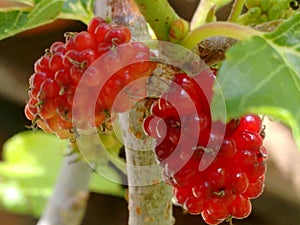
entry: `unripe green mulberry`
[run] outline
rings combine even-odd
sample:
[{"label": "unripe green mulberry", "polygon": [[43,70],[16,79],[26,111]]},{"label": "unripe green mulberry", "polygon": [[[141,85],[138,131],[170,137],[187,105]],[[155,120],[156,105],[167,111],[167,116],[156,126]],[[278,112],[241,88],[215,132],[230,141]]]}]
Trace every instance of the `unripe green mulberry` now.
[{"label": "unripe green mulberry", "polygon": [[284,17],[284,9],[283,11],[281,6],[277,4],[273,4],[269,9],[267,13],[269,21],[270,21],[282,18]]},{"label": "unripe green mulberry", "polygon": [[262,14],[262,16],[261,14],[256,23],[257,24],[264,23],[269,21],[268,16],[266,14]]},{"label": "unripe green mulberry", "polygon": [[263,12],[267,12],[274,2],[271,0],[262,0],[260,7]]},{"label": "unripe green mulberry", "polygon": [[255,7],[250,9],[249,8],[248,12],[239,17],[239,18],[238,22],[245,25],[251,25],[255,23],[258,19],[262,13],[261,9],[259,7]]}]

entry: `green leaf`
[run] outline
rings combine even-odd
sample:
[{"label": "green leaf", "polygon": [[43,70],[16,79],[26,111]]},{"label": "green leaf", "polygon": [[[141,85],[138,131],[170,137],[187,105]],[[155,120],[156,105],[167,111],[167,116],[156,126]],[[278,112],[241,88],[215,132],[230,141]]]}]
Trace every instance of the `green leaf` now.
[{"label": "green leaf", "polygon": [[64,0],[58,0],[48,1],[44,0],[40,2],[30,11],[30,12],[27,17],[28,19],[26,25],[26,27],[30,27],[29,28],[42,25],[46,22],[55,20],[61,11],[63,6]]},{"label": "green leaf", "polygon": [[23,31],[31,29],[51,22],[56,19],[61,18],[79,20],[86,23],[93,17],[93,10],[94,0],[35,0],[33,5],[29,8],[21,8],[17,10],[5,11],[0,11],[0,40],[14,35]]},{"label": "green leaf", "polygon": [[[57,139],[55,135],[50,135],[40,131],[36,132],[30,131],[26,131],[15,135],[8,140],[6,142],[3,147],[3,155],[4,163],[8,163],[14,165],[30,165],[30,168],[34,167],[37,168],[44,168],[44,167],[58,171],[57,165],[60,165],[63,153],[67,147],[68,143],[66,140]],[[54,157],[51,157],[53,152]]]},{"label": "green leaf", "polygon": [[23,4],[33,6],[35,4],[34,0],[14,0],[14,2],[22,3]]},{"label": "green leaf", "polygon": [[62,159],[62,154],[68,144],[67,141],[63,141],[58,139],[53,135],[46,134],[42,132],[33,133],[32,131],[27,131],[18,134],[9,139],[3,146],[3,157],[4,161],[0,163],[0,177],[1,181],[0,192],[0,204],[6,209],[16,213],[22,213],[31,214],[35,216],[39,216],[43,209],[47,199],[51,194],[55,179],[58,173]]},{"label": "green leaf", "polygon": [[[96,174],[94,174],[90,182],[89,187],[90,187],[90,191],[103,194],[111,195],[119,197],[124,197],[125,193],[125,190],[122,185],[117,184],[107,179],[106,178]],[[105,167],[105,175],[109,176],[110,177],[119,177],[120,180],[120,175],[115,170],[108,167]]]},{"label": "green leaf", "polygon": [[35,5],[42,1],[43,0],[34,0],[34,3]]},{"label": "green leaf", "polygon": [[87,24],[94,15],[93,13],[94,5],[94,0],[66,0],[63,6],[62,14],[61,12],[60,18],[68,19],[72,19],[79,20]]},{"label": "green leaf", "polygon": [[[45,206],[46,200],[45,193],[41,192],[42,193],[37,193],[33,196],[28,195],[24,189],[18,182],[12,181],[5,181],[7,180],[0,182],[0,205],[5,209],[14,213],[23,214],[30,214],[37,217],[41,215]],[[48,193],[46,196],[50,195]]]},{"label": "green leaf", "polygon": [[[3,157],[4,161],[0,163],[0,206],[15,213],[30,214],[38,217],[42,213],[48,198],[51,196],[54,184],[62,163],[63,158],[63,154],[66,150],[69,144],[67,140],[59,140],[56,136],[40,132],[25,131],[15,135],[6,142],[3,147]],[[90,191],[118,196],[124,196],[124,188],[119,184],[114,183],[102,177],[97,174],[93,174],[90,185]],[[108,166],[103,168],[106,174],[121,179],[119,174]]]},{"label": "green leaf", "polygon": [[222,95],[224,96],[226,105],[228,120],[235,117],[238,117],[247,112],[251,112],[269,115],[280,120],[291,127],[296,141],[300,148],[300,44],[300,14],[297,15],[286,21],[275,31],[261,36],[255,36],[248,40],[236,44],[227,51],[226,58],[221,67],[218,74],[218,79],[222,91],[216,90],[213,102],[213,108],[215,118],[219,118],[218,112],[222,112],[218,109],[219,101],[222,101]]},{"label": "green leaf", "polygon": [[5,12],[0,12],[0,40],[5,38],[35,27],[51,22],[57,18],[62,9],[63,4],[63,0],[43,0],[33,7],[31,11],[27,10],[21,10],[23,9],[13,11]]}]

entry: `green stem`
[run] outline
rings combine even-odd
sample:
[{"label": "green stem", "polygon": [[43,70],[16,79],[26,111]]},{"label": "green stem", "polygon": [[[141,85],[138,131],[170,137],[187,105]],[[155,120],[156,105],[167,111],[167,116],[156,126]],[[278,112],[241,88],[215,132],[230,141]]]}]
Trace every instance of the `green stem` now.
[{"label": "green stem", "polygon": [[207,15],[208,15],[210,10],[215,6],[215,3],[213,1],[209,0],[201,0],[195,12],[191,21],[191,28],[192,30],[202,25],[206,22]]},{"label": "green stem", "polygon": [[169,40],[169,31],[172,23],[176,20],[180,19],[180,18],[169,4],[167,0],[134,0],[141,13],[142,13],[146,20],[149,24],[154,32],[157,38],[157,39],[167,41]]},{"label": "green stem", "polygon": [[228,219],[229,225],[233,225],[233,219],[231,215]]},{"label": "green stem", "polygon": [[242,11],[245,1],[246,0],[235,0],[234,4],[233,4],[231,12],[229,16],[228,21],[233,22],[237,22],[240,15]]},{"label": "green stem", "polygon": [[207,38],[215,36],[223,36],[240,40],[244,40],[249,38],[253,36],[260,36],[262,33],[252,28],[232,23],[226,22],[213,22],[215,23],[211,23],[205,24],[191,31],[183,40],[179,42],[179,44],[189,49],[193,49],[198,43]]}]

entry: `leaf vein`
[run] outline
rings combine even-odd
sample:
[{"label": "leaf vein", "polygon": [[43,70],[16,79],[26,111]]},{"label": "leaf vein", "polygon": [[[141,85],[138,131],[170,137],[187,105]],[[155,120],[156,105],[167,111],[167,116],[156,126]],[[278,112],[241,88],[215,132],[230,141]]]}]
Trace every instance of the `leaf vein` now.
[{"label": "leaf vein", "polygon": [[247,51],[242,59],[240,59],[236,65],[242,64],[244,61],[248,61],[249,59],[250,58],[254,56],[258,53],[266,48],[268,46],[262,45],[261,48],[257,48],[257,49],[250,52],[251,51]]},{"label": "leaf vein", "polygon": [[288,32],[294,29],[294,27],[295,27],[299,25],[298,23],[295,23],[283,32],[279,33],[281,34],[273,37],[274,38],[269,38],[269,40],[273,40],[273,42],[274,42],[282,37],[288,33],[290,33]]},{"label": "leaf vein", "polygon": [[59,2],[64,2],[64,0],[54,0],[56,1],[51,1],[40,9],[40,10],[31,17],[29,22],[33,21],[35,18],[39,18],[37,17],[45,11],[45,9],[46,9],[50,7],[52,6],[50,5],[57,4]]},{"label": "leaf vein", "polygon": [[[291,76],[294,81],[295,84],[299,94],[300,94],[300,76],[297,72],[295,68],[291,64],[284,55],[283,52],[288,52],[292,54],[299,55],[299,52],[290,50],[290,48],[285,47],[277,45],[276,43],[270,41],[270,39],[267,39],[266,42],[272,47],[274,51],[276,51],[281,58],[284,63],[288,69],[290,72],[291,70]],[[284,49],[283,51],[277,50],[279,49]]]},{"label": "leaf vein", "polygon": [[20,10],[19,12],[12,27],[15,28],[16,28],[20,18],[22,14],[22,13]]},{"label": "leaf vein", "polygon": [[286,67],[285,65],[280,65],[282,66],[276,67],[278,68],[269,75],[269,76],[264,79],[252,89],[252,90],[242,97],[241,103],[240,106],[242,108],[246,106],[247,104],[248,99],[259,90],[262,89],[263,86],[268,85],[266,84],[272,80],[277,74],[280,74],[280,71]]}]

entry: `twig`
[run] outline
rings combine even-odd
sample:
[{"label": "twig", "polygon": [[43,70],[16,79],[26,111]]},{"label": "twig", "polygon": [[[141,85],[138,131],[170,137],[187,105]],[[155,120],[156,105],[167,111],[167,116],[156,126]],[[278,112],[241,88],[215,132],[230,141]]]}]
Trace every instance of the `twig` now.
[{"label": "twig", "polygon": [[[220,36],[214,36],[216,37],[212,37],[202,40],[197,46],[196,53],[204,60],[206,64],[210,66],[215,64],[225,59],[225,54],[226,50],[238,41],[238,40],[228,37]],[[273,21],[261,24],[254,27],[254,29],[264,32],[270,32],[275,30],[282,22],[282,20],[275,20],[277,21]]]},{"label": "twig", "polygon": [[[142,134],[141,128],[143,116],[143,110],[146,110],[142,102],[140,106],[135,105],[130,114],[126,112],[119,115],[120,126],[122,130],[126,154],[128,184],[129,218],[128,225],[170,225],[174,224],[174,219],[172,213],[172,200],[171,187],[161,181],[162,173],[162,169],[157,163],[155,158],[153,149],[154,147],[153,140],[146,138],[142,140],[136,137]],[[140,14],[133,10],[132,6],[127,1],[121,0],[111,0],[111,5],[113,1],[114,11],[112,17],[114,21],[125,24],[131,28],[134,31],[132,35],[135,41],[151,39],[147,29],[146,22]]]},{"label": "twig", "polygon": [[92,171],[85,162],[81,161],[74,162],[74,155],[64,157],[64,161],[53,192],[51,197],[48,202],[44,213],[36,225],[77,225],[81,224],[86,208],[88,198],[89,194],[88,187],[89,182]]},{"label": "twig", "polygon": [[130,114],[126,113],[119,115],[120,124],[124,133],[126,131],[126,137],[124,137],[127,163],[127,168],[129,189],[128,193],[129,201],[129,225],[171,225],[175,222],[172,214],[171,187],[167,185],[161,180],[162,174],[162,168],[157,163],[152,149],[154,145],[153,140],[147,139],[137,139],[133,133],[129,133],[128,130],[130,130],[128,121],[138,121],[142,111],[142,107],[138,110],[133,110]]},{"label": "twig", "polygon": [[95,3],[95,7],[94,12],[95,10],[95,15],[100,16],[100,17],[105,18],[107,13],[107,0],[96,0]]},{"label": "twig", "polygon": [[200,58],[204,60],[207,65],[210,66],[215,64],[225,59],[225,53],[227,49],[237,42],[237,40],[235,39],[225,37],[221,36],[216,36],[218,37],[212,37],[204,40],[199,43],[198,46],[197,53],[200,57]]},{"label": "twig", "polygon": [[148,27],[146,22],[142,15],[137,11],[138,9],[133,0],[126,0],[122,1],[118,0],[108,0],[108,13],[114,23],[121,24],[126,26],[130,28],[132,40],[130,41],[135,41],[148,40],[152,38],[148,32]]}]

